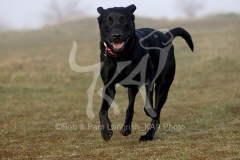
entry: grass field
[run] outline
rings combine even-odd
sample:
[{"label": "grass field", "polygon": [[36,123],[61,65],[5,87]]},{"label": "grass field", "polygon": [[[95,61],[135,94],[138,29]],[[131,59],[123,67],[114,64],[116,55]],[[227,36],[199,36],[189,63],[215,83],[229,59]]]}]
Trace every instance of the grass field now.
[{"label": "grass field", "polygon": [[86,116],[87,96],[87,91],[93,79],[93,73],[76,73],[70,67],[68,61],[69,54],[72,47],[72,41],[76,41],[78,45],[76,61],[79,65],[84,66],[92,65],[99,62],[99,34],[97,28],[97,22],[89,24],[93,27],[77,27],[80,22],[74,24],[72,28],[66,23],[61,26],[47,27],[43,30],[0,33],[0,159],[128,159],[212,159],[240,159],[240,35],[240,17],[226,18],[207,19],[188,21],[171,22],[165,21],[146,23],[142,20],[137,23],[137,27],[171,28],[179,26],[183,27],[191,33],[195,46],[195,53],[191,52],[186,43],[180,37],[174,40],[177,68],[175,78],[169,93],[168,99],[161,113],[161,127],[156,133],[153,141],[144,143],[138,143],[139,136],[144,135],[151,120],[145,114],[143,110],[144,103],[140,96],[137,96],[133,123],[134,127],[131,135],[125,138],[121,135],[118,127],[124,123],[127,101],[126,88],[118,87],[115,100],[120,108],[120,114],[116,116],[111,108],[109,112],[110,118],[115,127],[112,139],[108,142],[103,141],[98,129],[99,121],[98,112],[100,108],[101,99],[97,92],[102,86],[102,81],[98,79],[94,97],[93,110],[96,116],[92,121]]}]

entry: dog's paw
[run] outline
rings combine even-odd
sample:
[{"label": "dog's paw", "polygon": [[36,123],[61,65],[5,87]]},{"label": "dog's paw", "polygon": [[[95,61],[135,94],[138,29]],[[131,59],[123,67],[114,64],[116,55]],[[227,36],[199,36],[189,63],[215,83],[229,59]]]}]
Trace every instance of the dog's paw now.
[{"label": "dog's paw", "polygon": [[131,125],[124,125],[121,130],[121,134],[124,136],[127,136],[131,134]]},{"label": "dog's paw", "polygon": [[103,138],[106,142],[110,140],[113,134],[113,130],[112,132],[111,128],[107,127],[102,127],[101,132]]},{"label": "dog's paw", "polygon": [[148,141],[152,141],[153,140],[153,136],[150,136],[144,135],[140,137],[139,142]]},{"label": "dog's paw", "polygon": [[109,117],[105,117],[101,119],[101,134],[103,138],[106,142],[110,140],[113,134],[113,132],[111,128],[111,123],[109,119],[107,118]]}]

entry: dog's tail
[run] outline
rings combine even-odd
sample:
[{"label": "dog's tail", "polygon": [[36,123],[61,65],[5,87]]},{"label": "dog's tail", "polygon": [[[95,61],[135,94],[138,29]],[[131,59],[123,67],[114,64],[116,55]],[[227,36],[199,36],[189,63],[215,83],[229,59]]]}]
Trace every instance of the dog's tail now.
[{"label": "dog's tail", "polygon": [[167,35],[170,39],[171,37],[171,42],[175,37],[179,36],[183,38],[187,43],[191,50],[194,51],[194,47],[192,39],[190,34],[185,30],[182,28],[178,27],[173,29],[172,29],[166,33],[164,34]]}]

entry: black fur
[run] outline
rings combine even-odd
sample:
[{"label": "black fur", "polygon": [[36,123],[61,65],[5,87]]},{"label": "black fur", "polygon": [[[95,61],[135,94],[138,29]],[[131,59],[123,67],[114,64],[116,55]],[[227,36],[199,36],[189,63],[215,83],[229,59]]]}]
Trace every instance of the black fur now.
[{"label": "black fur", "polygon": [[[149,102],[145,104],[150,108],[149,113],[145,107],[144,109],[146,114],[152,118],[151,127],[146,134],[140,137],[140,141],[152,140],[155,132],[160,124],[160,112],[167,98],[168,92],[174,78],[175,72],[175,66],[174,49],[172,45],[172,41],[176,36],[180,36],[185,39],[185,40],[193,52],[194,46],[191,37],[188,32],[181,28],[175,28],[164,34],[160,31],[154,32],[156,30],[148,28],[135,29],[134,16],[133,14],[136,9],[136,5],[131,5],[127,7],[119,7],[104,9],[100,6],[97,10],[100,15],[98,18],[101,39],[100,46],[101,51],[100,55],[100,59],[102,63],[101,73],[101,77],[104,85],[102,106],[99,113],[101,128],[101,133],[104,140],[109,141],[113,133],[111,129],[111,123],[108,117],[108,111],[116,92],[115,87],[116,83],[119,83],[123,86],[128,88],[128,94],[129,104],[126,113],[126,117],[124,125],[121,131],[122,135],[127,136],[131,133],[131,127],[134,111],[134,102],[140,86],[146,83],[146,91]],[[137,68],[140,62],[148,54],[146,65],[140,65],[140,73],[146,72],[143,84],[141,80],[141,74],[137,74],[133,79],[140,83],[132,84],[121,83],[122,81],[131,74],[133,70]],[[157,49],[150,49],[154,47],[162,48],[170,46],[165,64],[160,74],[158,76],[157,73],[162,64],[159,64],[160,60],[160,51]],[[117,69],[118,62],[125,62],[127,61],[131,61],[131,63],[121,70]],[[155,83],[154,90],[155,88],[155,107],[153,107],[153,91],[150,84]],[[105,42],[109,49],[113,51],[115,55],[111,54],[109,50],[107,51],[104,44]],[[114,79],[114,75],[117,75]]]}]

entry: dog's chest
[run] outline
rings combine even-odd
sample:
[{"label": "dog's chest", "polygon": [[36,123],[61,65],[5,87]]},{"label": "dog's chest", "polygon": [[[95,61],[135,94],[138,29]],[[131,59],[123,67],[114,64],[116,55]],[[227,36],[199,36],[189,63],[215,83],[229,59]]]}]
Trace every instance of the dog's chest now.
[{"label": "dog's chest", "polygon": [[146,77],[146,66],[139,66],[139,63],[135,63],[131,61],[128,61],[124,62],[120,62],[118,63],[115,71],[116,77],[115,82],[118,83],[123,86],[128,87],[130,85],[140,85],[141,81],[141,77],[145,77],[143,79],[147,78]]}]

